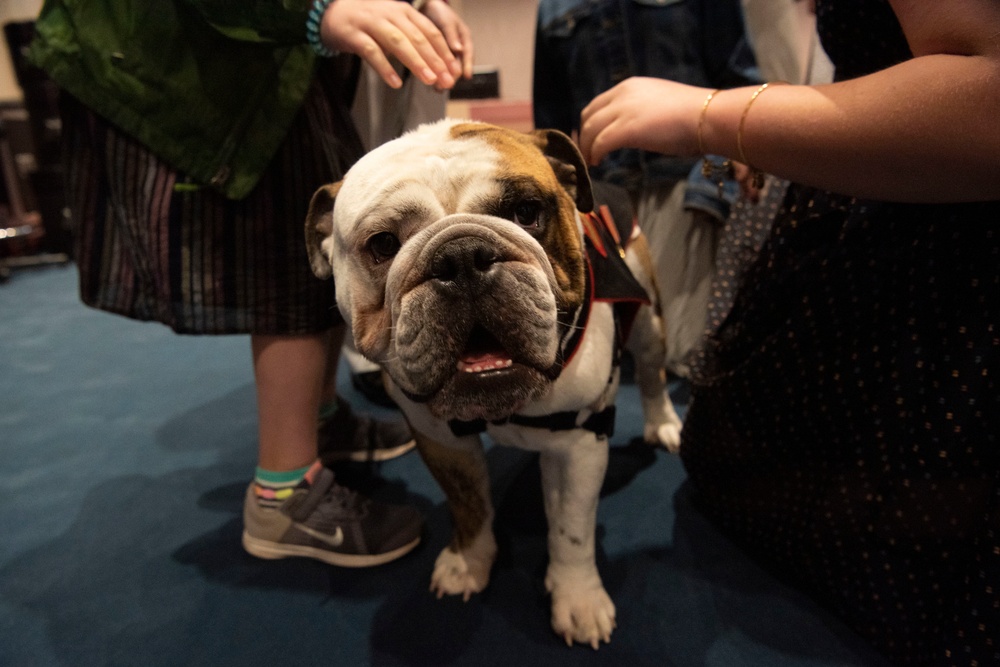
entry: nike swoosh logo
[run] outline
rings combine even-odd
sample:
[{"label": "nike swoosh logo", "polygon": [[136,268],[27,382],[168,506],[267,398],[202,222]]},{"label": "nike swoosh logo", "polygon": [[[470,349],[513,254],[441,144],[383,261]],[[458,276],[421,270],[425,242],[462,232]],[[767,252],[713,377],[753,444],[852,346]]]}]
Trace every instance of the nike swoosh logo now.
[{"label": "nike swoosh logo", "polygon": [[341,546],[344,540],[344,536],[341,527],[338,526],[332,535],[320,532],[305,525],[300,523],[293,523],[295,527],[308,535],[334,548]]}]

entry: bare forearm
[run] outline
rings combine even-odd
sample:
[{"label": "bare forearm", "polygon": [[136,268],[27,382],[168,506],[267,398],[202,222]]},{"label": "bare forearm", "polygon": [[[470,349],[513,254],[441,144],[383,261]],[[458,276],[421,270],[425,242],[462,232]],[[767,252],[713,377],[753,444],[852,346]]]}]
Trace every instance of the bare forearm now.
[{"label": "bare forearm", "polygon": [[585,157],[594,164],[615,149],[628,146],[674,155],[721,154],[795,181],[860,197],[915,202],[997,200],[1000,194],[1000,4],[995,0],[890,0],[914,57],[898,65],[853,80],[822,86],[771,86],[748,107],[755,88],[742,88],[716,93],[706,109],[708,90],[657,79],[629,79],[595,98],[583,111],[580,140]]},{"label": "bare forearm", "polygon": [[[862,197],[906,201],[958,201],[1000,199],[1000,59],[990,56],[931,55],[910,60],[887,70],[847,82],[820,86],[771,86],[754,101],[743,124],[742,143],[746,159],[756,168],[796,181]],[[741,118],[754,88],[743,88],[717,93],[704,117],[703,134],[706,151],[741,159],[738,137]]]}]

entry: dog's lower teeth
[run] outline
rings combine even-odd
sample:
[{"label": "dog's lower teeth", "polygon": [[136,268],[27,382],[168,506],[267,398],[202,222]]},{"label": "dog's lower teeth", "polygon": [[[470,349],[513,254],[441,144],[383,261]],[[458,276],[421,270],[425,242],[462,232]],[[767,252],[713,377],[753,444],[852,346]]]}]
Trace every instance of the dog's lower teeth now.
[{"label": "dog's lower teeth", "polygon": [[489,363],[481,363],[471,364],[461,361],[457,363],[458,370],[467,373],[476,373],[510,367],[513,363],[511,359],[499,359]]}]

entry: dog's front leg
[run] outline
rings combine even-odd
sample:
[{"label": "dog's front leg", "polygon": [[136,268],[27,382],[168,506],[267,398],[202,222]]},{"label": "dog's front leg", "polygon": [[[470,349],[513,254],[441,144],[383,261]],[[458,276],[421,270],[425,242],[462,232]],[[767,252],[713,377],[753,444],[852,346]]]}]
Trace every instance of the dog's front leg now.
[{"label": "dog's front leg", "polygon": [[540,458],[545,507],[548,523],[549,564],[545,584],[552,597],[552,628],[570,645],[575,641],[588,644],[597,649],[601,640],[608,642],[615,624],[615,607],[604,588],[595,563],[596,518],[598,501],[608,462],[608,443],[589,432],[573,432],[580,437],[559,438],[553,447],[542,449]]},{"label": "dog's front leg", "polygon": [[482,591],[487,585],[497,549],[492,527],[494,513],[491,501],[488,474],[483,448],[478,436],[463,437],[456,445],[445,445],[415,432],[418,448],[425,463],[445,493],[454,526],[452,541],[439,555],[436,561],[430,588],[439,598],[446,594],[453,595],[461,594],[466,601],[475,593]]}]

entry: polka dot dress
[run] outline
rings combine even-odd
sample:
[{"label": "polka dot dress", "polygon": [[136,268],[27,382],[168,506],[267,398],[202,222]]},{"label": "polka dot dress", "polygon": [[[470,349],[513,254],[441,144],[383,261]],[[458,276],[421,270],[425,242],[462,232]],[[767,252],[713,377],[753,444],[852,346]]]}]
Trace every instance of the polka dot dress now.
[{"label": "polka dot dress", "polygon": [[[792,185],[779,208],[771,232],[730,305],[715,305],[718,320],[693,381],[693,399],[687,416],[682,453],[696,503],[716,524],[773,572],[812,595],[896,663],[937,665],[996,665],[1000,663],[1000,330],[1000,203],[909,205],[862,201]],[[884,2],[817,2],[821,34],[841,78],[878,69],[911,57],[894,16]]]}]

